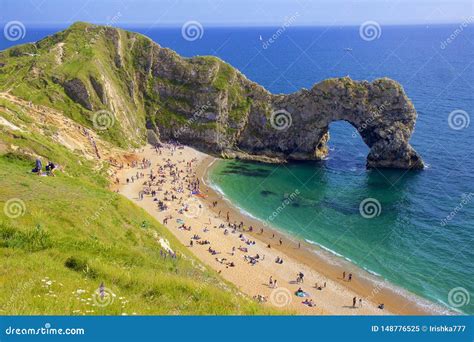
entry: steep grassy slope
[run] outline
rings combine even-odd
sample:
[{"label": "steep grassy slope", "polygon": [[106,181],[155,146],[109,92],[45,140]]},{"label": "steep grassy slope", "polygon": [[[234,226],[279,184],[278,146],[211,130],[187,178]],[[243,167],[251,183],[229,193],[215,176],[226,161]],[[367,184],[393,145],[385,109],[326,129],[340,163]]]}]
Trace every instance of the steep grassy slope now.
[{"label": "steep grassy slope", "polygon": [[[107,174],[111,166],[109,157],[121,147],[137,146],[145,142],[146,100],[139,94],[135,77],[142,77],[133,70],[150,43],[147,38],[124,31],[78,23],[66,30],[36,43],[19,46],[0,53],[0,115],[0,314],[249,314],[266,312],[252,301],[244,297],[193,258],[166,229],[143,211],[122,197],[108,190]],[[62,170],[57,177],[36,177],[29,172],[37,155],[58,163]],[[100,109],[113,113],[114,121],[104,130],[97,128],[94,116]],[[101,306],[103,299],[94,292],[102,285],[115,296],[111,305]],[[169,241],[178,258],[166,257],[160,239]],[[137,44],[134,50],[128,44]]]},{"label": "steep grassy slope", "polygon": [[67,29],[37,42],[14,47],[0,53],[0,91],[5,91],[27,100],[63,111],[66,115],[79,123],[94,129],[94,115],[97,111],[106,110],[114,115],[114,124],[99,132],[102,137],[121,147],[136,146],[144,143],[146,126],[154,129],[158,123],[166,136],[170,136],[167,128],[188,123],[193,129],[214,130],[216,125],[194,118],[190,123],[188,113],[198,111],[201,106],[206,106],[206,112],[218,111],[215,101],[195,101],[202,86],[206,85],[206,94],[201,94],[202,99],[210,95],[216,99],[225,96],[231,105],[230,120],[236,125],[250,106],[240,87],[234,84],[237,72],[234,68],[215,57],[200,57],[184,59],[171,50],[162,48],[145,36],[119,29],[78,22]]},{"label": "steep grassy slope", "polygon": [[[8,92],[29,101],[58,109],[77,122],[98,131],[101,137],[121,147],[138,146],[146,140],[146,128],[154,130],[165,139],[178,139],[186,143],[192,142],[205,147],[215,147],[214,140],[216,133],[220,135],[221,143],[226,146],[235,143],[236,132],[244,126],[253,100],[246,95],[255,86],[234,68],[216,57],[208,56],[184,58],[169,49],[163,48],[143,35],[114,28],[78,22],[63,31],[34,43],[16,46],[0,53],[0,91]],[[102,109],[114,116],[113,124],[102,130],[97,130],[93,116]]]},{"label": "steep grassy slope", "polygon": [[[66,128],[41,122],[41,113],[52,116],[54,112],[46,112],[46,107],[37,107],[37,114],[32,115],[33,109],[21,102],[15,103],[2,96],[0,105],[0,314],[239,314],[269,313],[252,301],[239,294],[237,290],[222,280],[213,272],[200,265],[168,231],[145,212],[123,197],[107,190],[108,181],[105,176],[109,164],[105,161],[94,160],[55,140],[64,133]],[[50,159],[59,163],[63,171],[57,173],[57,177],[39,177],[30,173],[34,156],[42,156],[44,160]],[[177,257],[167,256],[159,239],[167,240]],[[105,294],[103,298],[96,291],[102,282],[105,287]]]},{"label": "steep grassy slope", "polygon": [[[21,97],[34,103],[46,105],[62,111],[65,115],[86,126],[94,128],[93,115],[100,110],[110,111],[115,117],[114,124],[100,132],[102,137],[120,146],[137,146],[145,141],[145,116],[144,109],[139,99],[136,105],[126,85],[131,76],[126,66],[119,67],[115,63],[119,53],[129,53],[127,49],[120,49],[121,40],[125,38],[116,30],[81,23],[77,23],[67,30],[46,38],[38,42],[14,47],[0,54],[0,62],[5,64],[0,70],[0,89]],[[130,56],[122,57],[128,60]]]}]

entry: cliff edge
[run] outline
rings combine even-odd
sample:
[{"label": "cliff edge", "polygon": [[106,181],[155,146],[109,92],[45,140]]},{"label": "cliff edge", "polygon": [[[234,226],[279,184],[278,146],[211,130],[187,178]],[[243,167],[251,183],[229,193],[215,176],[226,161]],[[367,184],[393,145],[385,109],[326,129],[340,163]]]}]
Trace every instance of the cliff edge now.
[{"label": "cliff edge", "polygon": [[385,78],[372,81],[355,81],[349,78],[329,79],[292,94],[272,94],[261,86],[247,79],[242,73],[216,57],[206,56],[183,58],[173,51],[162,47],[143,35],[114,28],[83,23],[75,23],[68,29],[34,43],[17,46],[0,52],[0,91],[9,92],[24,99],[61,110],[71,118],[94,129],[105,138],[120,146],[139,146],[147,139],[175,140],[229,158],[236,157],[271,161],[304,160],[320,160],[328,154],[329,123],[343,119],[355,127],[370,150],[367,159],[367,168],[423,169],[423,161],[409,143],[417,117],[416,110],[398,82]]}]

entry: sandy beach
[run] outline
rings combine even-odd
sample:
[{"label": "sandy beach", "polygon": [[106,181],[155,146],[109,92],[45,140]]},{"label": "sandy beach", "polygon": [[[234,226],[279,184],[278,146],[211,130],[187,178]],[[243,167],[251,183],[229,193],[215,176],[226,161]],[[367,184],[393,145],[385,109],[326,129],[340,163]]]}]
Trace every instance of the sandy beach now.
[{"label": "sandy beach", "polygon": [[[115,189],[151,214],[166,227],[205,264],[220,273],[223,278],[231,282],[244,293],[267,305],[283,309],[282,313],[292,312],[307,315],[375,315],[398,314],[411,315],[432,314],[433,310],[418,305],[412,300],[367,275],[361,276],[363,271],[348,262],[332,262],[328,253],[317,247],[291,238],[273,229],[264,227],[262,223],[242,213],[206,183],[209,166],[214,162],[214,158],[189,147],[183,146],[164,145],[159,151],[149,145],[136,153],[137,164],[119,170],[116,176],[119,182],[115,185]],[[377,307],[381,303],[385,304],[383,310]],[[304,275],[302,280],[297,279],[300,273]],[[284,263],[277,263],[276,259],[282,259]],[[199,194],[191,191],[199,189]],[[353,279],[348,280],[350,273]]]}]

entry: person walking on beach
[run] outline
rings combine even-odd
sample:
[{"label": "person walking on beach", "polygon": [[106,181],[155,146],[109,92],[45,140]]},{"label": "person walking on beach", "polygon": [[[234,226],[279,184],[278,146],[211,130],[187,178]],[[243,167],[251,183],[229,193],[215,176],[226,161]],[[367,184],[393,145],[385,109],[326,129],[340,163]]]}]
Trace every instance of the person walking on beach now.
[{"label": "person walking on beach", "polygon": [[282,244],[282,239],[280,237],[279,241],[280,247]]},{"label": "person walking on beach", "polygon": [[297,282],[299,283],[303,283],[304,281],[304,274],[301,272],[299,272],[297,276]]},{"label": "person walking on beach", "polygon": [[344,271],[342,277],[344,281],[345,279],[346,272]]},{"label": "person walking on beach", "polygon": [[269,287],[272,288],[273,288],[274,284],[273,286],[274,283],[273,282],[272,276],[270,276],[269,283]]},{"label": "person walking on beach", "polygon": [[355,308],[356,302],[356,297],[353,297],[353,308]]},{"label": "person walking on beach", "polygon": [[348,281],[350,282],[352,279],[352,274],[351,272],[348,276]]},{"label": "person walking on beach", "polygon": [[362,298],[360,298],[359,301],[359,307],[362,307]]}]

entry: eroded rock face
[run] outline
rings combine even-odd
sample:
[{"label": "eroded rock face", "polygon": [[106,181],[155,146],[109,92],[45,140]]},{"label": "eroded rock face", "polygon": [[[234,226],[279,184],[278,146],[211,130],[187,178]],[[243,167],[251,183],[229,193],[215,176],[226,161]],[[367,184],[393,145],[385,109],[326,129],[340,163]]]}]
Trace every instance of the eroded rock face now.
[{"label": "eroded rock face", "polygon": [[102,104],[107,104],[107,101],[102,84],[94,77],[92,76],[89,77],[90,81],[93,88],[96,93]]},{"label": "eroded rock face", "polygon": [[90,101],[89,94],[85,85],[80,79],[74,78],[75,79],[68,80],[64,82],[63,86],[66,93],[72,100],[78,103],[88,110],[92,110],[92,105]]},{"label": "eroded rock face", "polygon": [[[110,53],[97,53],[91,60],[81,55],[82,71],[79,75],[69,75],[66,66],[58,73],[61,77],[51,76],[52,81],[62,84],[67,95],[87,110],[106,109],[115,114],[124,133],[153,131],[157,134],[147,134],[150,140],[174,140],[227,157],[236,157],[269,161],[304,160],[320,160],[328,154],[329,126],[332,121],[344,120],[352,124],[370,149],[367,159],[367,168],[390,168],[423,169],[423,161],[410,145],[409,140],[414,129],[417,115],[413,105],[398,82],[384,78],[372,82],[352,80],[348,78],[329,79],[292,94],[272,94],[261,86],[251,81],[230,65],[215,57],[206,56],[202,57],[184,58],[171,50],[160,46],[142,35],[113,28],[79,23],[70,28],[76,34],[82,34],[89,45]],[[67,31],[37,43],[54,46],[67,36]],[[29,51],[29,45],[16,49],[22,53]],[[92,75],[101,75],[100,81]],[[9,54],[16,53],[14,48]]]},{"label": "eroded rock face", "polygon": [[[212,85],[220,72],[212,67],[204,70],[193,61],[184,60],[174,54],[161,53],[152,63],[152,71],[155,67],[157,80],[153,89],[166,104],[166,109],[179,114],[184,120],[171,125],[158,121],[157,125],[163,138],[173,139],[202,148],[218,152],[225,156],[253,159],[257,156],[267,160],[320,160],[328,154],[327,143],[329,139],[328,128],[331,122],[344,120],[352,124],[370,149],[367,161],[367,168],[388,168],[423,169],[423,161],[410,145],[409,140],[413,131],[417,115],[413,105],[397,82],[389,79],[380,79],[371,83],[366,81],[358,82],[348,78],[330,79],[317,84],[310,90],[304,90],[288,95],[273,95],[260,86],[248,80],[238,72],[229,81],[230,87],[218,91]],[[237,100],[231,98],[231,92],[239,92],[247,105],[242,106],[238,116],[234,115]]]},{"label": "eroded rock face", "polygon": [[238,147],[253,154],[260,154],[288,159],[306,160],[311,159],[320,159],[327,155],[328,127],[331,122],[343,120],[352,124],[370,149],[367,159],[367,167],[372,168],[382,167],[386,168],[423,169],[423,162],[408,142],[416,122],[416,110],[397,82],[387,79],[380,79],[373,82],[356,82],[348,78],[326,80],[316,85],[310,90],[305,90],[289,95],[272,95],[269,100],[273,115],[269,118],[263,113],[251,111],[248,124],[240,136]]}]

